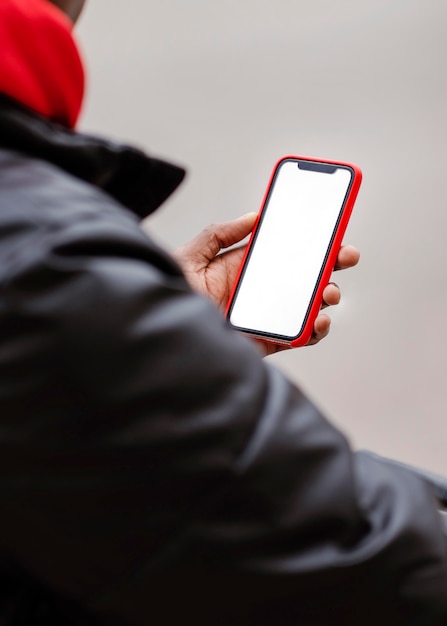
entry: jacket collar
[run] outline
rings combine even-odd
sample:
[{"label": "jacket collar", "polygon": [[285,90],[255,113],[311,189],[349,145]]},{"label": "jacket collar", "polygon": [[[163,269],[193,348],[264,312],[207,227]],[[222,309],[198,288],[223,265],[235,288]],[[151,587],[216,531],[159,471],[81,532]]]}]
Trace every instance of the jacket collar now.
[{"label": "jacket collar", "polygon": [[45,160],[56,165],[72,175],[103,190],[140,217],[144,218],[158,208],[171,193],[178,187],[185,175],[185,170],[179,167],[149,156],[135,148],[92,136],[71,131],[35,113],[4,95],[0,95],[0,147],[19,151],[33,157]]}]

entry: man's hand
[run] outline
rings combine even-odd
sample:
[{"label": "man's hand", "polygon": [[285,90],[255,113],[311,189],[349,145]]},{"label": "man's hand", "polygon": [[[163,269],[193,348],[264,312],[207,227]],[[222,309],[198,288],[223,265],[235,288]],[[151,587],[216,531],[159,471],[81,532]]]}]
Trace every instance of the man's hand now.
[{"label": "man's hand", "polygon": [[[252,230],[256,219],[256,213],[250,213],[232,221],[220,224],[209,226],[190,242],[178,249],[174,254],[192,288],[196,291],[210,298],[220,309],[224,311],[231,293],[245,250],[245,244],[227,251],[226,249],[240,242],[248,236]],[[339,252],[335,270],[345,269],[355,266],[359,259],[359,251],[352,246],[342,246]],[[321,312],[314,322],[314,331],[308,346],[317,343],[328,334],[330,326],[330,318]],[[338,304],[341,296],[338,286],[334,283],[329,283],[323,293],[323,304],[322,309],[328,306]],[[261,342],[264,354],[271,354],[285,348],[284,347]]]}]

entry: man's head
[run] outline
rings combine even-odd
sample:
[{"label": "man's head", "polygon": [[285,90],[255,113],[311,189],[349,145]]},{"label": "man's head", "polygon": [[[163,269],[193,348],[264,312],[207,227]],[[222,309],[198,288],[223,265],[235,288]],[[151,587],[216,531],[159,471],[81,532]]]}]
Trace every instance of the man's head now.
[{"label": "man's head", "polygon": [[75,23],[79,16],[86,1],[87,0],[48,0],[53,4],[59,7],[62,11],[66,13],[69,18]]}]

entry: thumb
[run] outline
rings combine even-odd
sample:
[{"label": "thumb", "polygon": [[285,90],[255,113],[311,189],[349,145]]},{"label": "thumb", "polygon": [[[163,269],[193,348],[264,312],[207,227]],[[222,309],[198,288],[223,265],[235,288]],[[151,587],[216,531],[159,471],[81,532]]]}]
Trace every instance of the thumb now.
[{"label": "thumb", "polygon": [[251,233],[257,218],[257,213],[251,212],[230,221],[215,225],[210,225],[205,231],[210,236],[210,240],[215,255],[222,249],[224,249],[238,243]]},{"label": "thumb", "polygon": [[249,213],[230,221],[219,224],[212,224],[206,228],[190,242],[181,248],[182,252],[192,257],[197,260],[204,260],[211,261],[221,250],[238,243],[248,236],[252,230],[256,220],[257,213]]}]

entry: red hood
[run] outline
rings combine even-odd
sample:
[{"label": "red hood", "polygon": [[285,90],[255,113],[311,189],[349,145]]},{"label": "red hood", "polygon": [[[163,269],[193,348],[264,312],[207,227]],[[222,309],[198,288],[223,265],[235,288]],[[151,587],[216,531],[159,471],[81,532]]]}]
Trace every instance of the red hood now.
[{"label": "red hood", "polygon": [[0,92],[14,99],[38,113],[71,128],[75,126],[82,104],[84,89],[84,70],[77,47],[71,33],[72,23],[60,10],[46,0],[0,0]]}]

